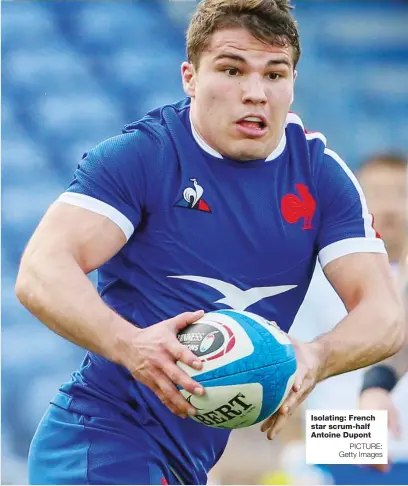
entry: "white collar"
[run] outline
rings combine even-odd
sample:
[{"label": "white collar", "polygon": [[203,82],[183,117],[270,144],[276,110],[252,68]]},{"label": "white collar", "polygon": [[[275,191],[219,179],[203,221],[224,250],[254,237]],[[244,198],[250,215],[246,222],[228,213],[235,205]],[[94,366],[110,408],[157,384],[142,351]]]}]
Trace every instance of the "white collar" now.
[{"label": "white collar", "polygon": [[[194,138],[200,147],[206,152],[215,157],[223,159],[222,155],[210,146],[205,141],[197,131],[194,126],[191,117],[191,107],[189,111],[189,116],[191,127],[192,133]],[[266,163],[273,160],[280,156],[284,150],[286,145],[286,135],[284,131],[280,141],[278,145],[274,150],[265,160]]]}]

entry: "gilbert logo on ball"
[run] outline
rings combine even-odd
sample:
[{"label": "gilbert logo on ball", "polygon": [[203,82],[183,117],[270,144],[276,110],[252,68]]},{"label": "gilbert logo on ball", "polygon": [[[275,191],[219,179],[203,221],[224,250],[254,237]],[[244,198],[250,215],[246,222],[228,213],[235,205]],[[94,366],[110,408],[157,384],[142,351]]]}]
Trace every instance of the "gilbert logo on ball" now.
[{"label": "gilbert logo on ball", "polygon": [[195,323],[188,326],[178,334],[179,341],[188,347],[203,363],[203,370],[197,371],[179,362],[179,366],[205,387],[206,394],[201,397],[195,396],[181,388],[181,392],[197,410],[197,415],[193,419],[207,426],[229,429],[246,427],[262,421],[278,409],[288,394],[293,384],[296,370],[296,359],[294,349],[287,335],[278,326],[255,314],[243,311],[227,310],[209,312]]}]

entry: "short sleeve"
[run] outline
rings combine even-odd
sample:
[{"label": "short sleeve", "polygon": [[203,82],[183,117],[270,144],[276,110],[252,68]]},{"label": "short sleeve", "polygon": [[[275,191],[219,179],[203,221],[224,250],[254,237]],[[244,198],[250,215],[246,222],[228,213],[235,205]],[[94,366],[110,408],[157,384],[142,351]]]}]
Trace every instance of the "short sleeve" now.
[{"label": "short sleeve", "polygon": [[59,196],[58,201],[74,205],[102,215],[110,219],[121,228],[127,239],[130,238],[140,221],[145,199],[146,176],[138,144],[142,141],[136,132],[123,134],[106,140],[84,155],[75,172],[73,180],[67,190]]},{"label": "short sleeve", "polygon": [[322,164],[318,173],[317,188],[321,209],[321,221],[317,241],[319,260],[322,267],[335,259],[348,254],[363,252],[380,253],[386,253],[384,243],[373,227],[373,216],[369,213],[362,189],[355,176],[347,165],[335,152],[326,148],[322,158]]}]

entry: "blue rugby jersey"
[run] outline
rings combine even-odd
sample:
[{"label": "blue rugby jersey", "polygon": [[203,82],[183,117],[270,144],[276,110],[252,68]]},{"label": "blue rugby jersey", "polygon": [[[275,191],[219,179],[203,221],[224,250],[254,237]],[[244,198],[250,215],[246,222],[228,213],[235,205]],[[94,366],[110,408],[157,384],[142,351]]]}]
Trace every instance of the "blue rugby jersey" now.
[{"label": "blue rugby jersey", "polygon": [[[289,112],[284,134],[278,146],[267,159],[240,162],[224,157],[208,146],[191,125],[190,99],[154,110],[138,121],[127,126],[122,134],[105,141],[86,154],[75,172],[74,180],[59,201],[81,207],[108,217],[123,230],[128,242],[119,253],[98,270],[98,290],[104,301],[126,319],[143,328],[186,311],[201,309],[208,311],[227,308],[251,311],[277,323],[283,330],[288,331],[305,296],[318,257],[323,266],[342,255],[358,252],[385,252],[383,242],[377,236],[360,187],[351,171],[337,154],[326,147],[326,139],[321,133],[307,133],[298,115]],[[147,387],[135,381],[127,370],[93,353],[88,353],[81,367],[61,389],[69,397],[68,408],[81,413],[92,408],[91,403],[115,407],[130,415],[144,426],[166,452],[176,472],[189,484],[206,483],[206,474],[223,452],[230,432],[207,427],[190,419],[183,420],[171,413]]]}]

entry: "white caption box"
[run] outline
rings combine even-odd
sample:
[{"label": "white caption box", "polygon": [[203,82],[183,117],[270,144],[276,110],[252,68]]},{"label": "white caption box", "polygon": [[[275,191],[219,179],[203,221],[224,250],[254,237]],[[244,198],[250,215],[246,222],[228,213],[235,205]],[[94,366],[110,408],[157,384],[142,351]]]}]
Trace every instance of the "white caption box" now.
[{"label": "white caption box", "polygon": [[307,410],[306,415],[306,464],[386,464],[388,459],[388,440],[387,411],[383,410]]}]

